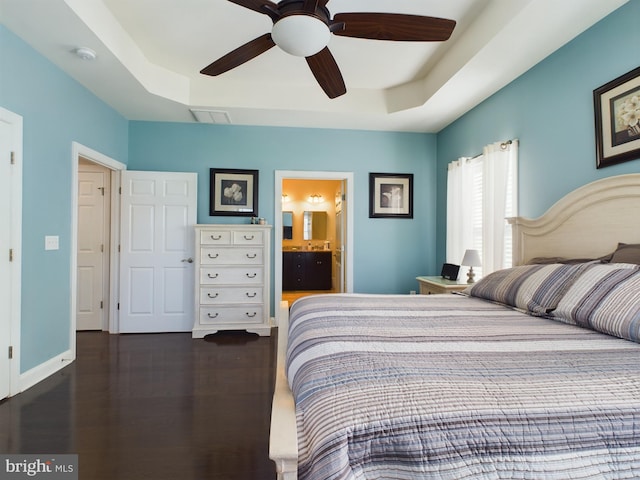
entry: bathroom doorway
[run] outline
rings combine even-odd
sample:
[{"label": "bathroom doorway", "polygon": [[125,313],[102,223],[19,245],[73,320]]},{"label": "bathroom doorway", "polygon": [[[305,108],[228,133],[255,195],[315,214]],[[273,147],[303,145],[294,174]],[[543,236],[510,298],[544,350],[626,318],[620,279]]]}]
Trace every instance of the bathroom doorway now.
[{"label": "bathroom doorway", "polygon": [[[283,300],[292,300],[306,293],[345,292],[353,292],[353,271],[352,260],[353,238],[353,172],[346,172],[275,171],[275,192],[276,196],[274,222],[274,295],[276,307]],[[306,290],[303,285],[299,290],[291,291],[290,279],[284,277],[292,272],[283,272],[283,261],[295,251],[300,251],[300,258],[314,257],[312,261],[314,265],[330,254],[331,258],[331,270],[329,288],[321,280],[319,287],[317,275],[310,276],[315,286]],[[313,223],[321,225],[319,229],[313,227]]]}]

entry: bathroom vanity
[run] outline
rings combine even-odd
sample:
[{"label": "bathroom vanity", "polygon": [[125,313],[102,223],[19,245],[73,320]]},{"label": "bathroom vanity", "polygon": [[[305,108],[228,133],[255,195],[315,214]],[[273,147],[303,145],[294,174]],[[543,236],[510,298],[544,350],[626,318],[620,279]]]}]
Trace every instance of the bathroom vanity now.
[{"label": "bathroom vanity", "polygon": [[332,252],[324,250],[286,250],[282,252],[283,258],[283,278],[282,287],[283,291],[306,290],[330,290],[332,287]]}]

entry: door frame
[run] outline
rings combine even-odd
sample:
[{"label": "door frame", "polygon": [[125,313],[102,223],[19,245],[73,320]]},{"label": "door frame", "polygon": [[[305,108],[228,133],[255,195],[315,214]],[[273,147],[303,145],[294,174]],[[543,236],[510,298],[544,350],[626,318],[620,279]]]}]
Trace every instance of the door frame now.
[{"label": "door frame", "polygon": [[0,107],[0,118],[13,126],[13,136],[10,148],[14,153],[14,160],[12,176],[9,180],[11,193],[10,241],[13,251],[13,257],[10,263],[10,279],[12,287],[10,298],[9,313],[10,343],[13,347],[13,357],[10,362],[9,383],[9,397],[18,394],[22,389],[20,373],[21,347],[21,309],[22,233],[23,151],[23,117],[15,113]]},{"label": "door frame", "polygon": [[346,215],[346,228],[344,233],[346,237],[345,248],[342,258],[346,258],[345,292],[353,293],[353,256],[354,234],[354,172],[328,171],[309,171],[275,170],[274,227],[274,293],[276,321],[279,325],[278,311],[282,298],[282,220],[283,205],[282,200],[282,185],[284,180],[338,180],[346,182],[346,207],[344,211]]},{"label": "door frame", "polygon": [[126,170],[126,165],[99,152],[77,142],[72,142],[71,217],[71,276],[71,300],[70,345],[73,359],[76,359],[76,332],[77,322],[76,313],[77,291],[77,260],[78,238],[78,178],[79,162],[81,157],[112,170],[111,181],[110,258],[109,279],[109,308],[108,329],[109,333],[118,333],[119,329],[118,314],[118,299],[116,294],[119,290],[119,256],[118,252],[120,216],[120,197],[119,192],[121,171]]}]

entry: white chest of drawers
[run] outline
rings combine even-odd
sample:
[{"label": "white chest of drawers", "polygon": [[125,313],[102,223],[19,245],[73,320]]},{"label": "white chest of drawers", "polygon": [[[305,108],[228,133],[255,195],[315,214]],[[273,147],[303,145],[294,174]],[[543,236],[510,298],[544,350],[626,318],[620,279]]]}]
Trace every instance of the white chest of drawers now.
[{"label": "white chest of drawers", "polygon": [[195,307],[196,316],[192,333],[192,338],[202,338],[206,335],[222,330],[244,330],[264,336],[270,335],[270,249],[271,225],[195,225],[195,294],[196,298]]}]

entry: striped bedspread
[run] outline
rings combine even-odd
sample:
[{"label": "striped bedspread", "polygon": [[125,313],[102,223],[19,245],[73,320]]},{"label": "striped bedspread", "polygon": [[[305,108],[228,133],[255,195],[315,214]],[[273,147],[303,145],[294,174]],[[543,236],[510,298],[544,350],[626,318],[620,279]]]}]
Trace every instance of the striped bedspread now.
[{"label": "striped bedspread", "polygon": [[300,480],[365,479],[561,479],[640,478],[640,344],[543,318],[531,316],[485,300],[457,295],[410,296],[341,294],[310,296],[296,301],[291,309],[286,371],[296,403]]}]

